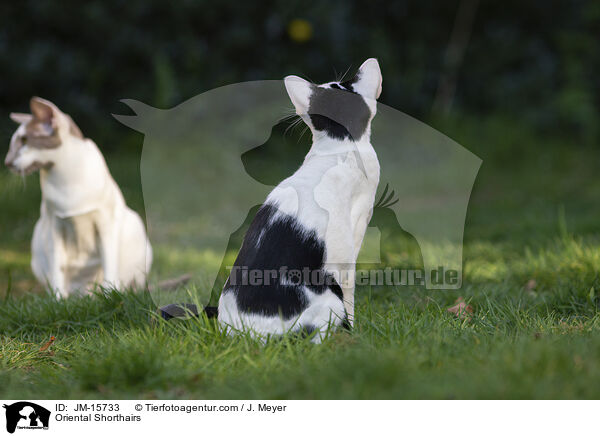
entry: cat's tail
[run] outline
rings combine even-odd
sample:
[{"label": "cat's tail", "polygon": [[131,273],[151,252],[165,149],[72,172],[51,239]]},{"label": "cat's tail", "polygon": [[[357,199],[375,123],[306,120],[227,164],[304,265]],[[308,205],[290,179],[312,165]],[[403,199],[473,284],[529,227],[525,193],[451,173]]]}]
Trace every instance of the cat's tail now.
[{"label": "cat's tail", "polygon": [[[198,317],[203,313],[209,318],[216,318],[218,315],[218,306],[210,306],[212,299],[212,293],[211,295],[211,301],[209,301],[209,305],[203,307],[202,306],[200,312],[197,305],[189,303],[176,303],[163,306],[157,309],[157,312],[159,316],[167,321],[174,318],[185,319],[193,317]],[[184,274],[184,275],[158,283],[158,285],[148,287],[149,291],[157,290],[168,291],[177,289],[188,282],[192,278],[191,274]]]},{"label": "cat's tail", "polygon": [[212,306],[206,306],[202,308],[202,312],[199,312],[197,305],[189,303],[175,303],[160,307],[157,311],[160,316],[167,321],[174,318],[178,318],[182,319],[193,317],[198,317],[201,313],[205,313],[208,318],[216,318],[218,315],[218,307]]}]

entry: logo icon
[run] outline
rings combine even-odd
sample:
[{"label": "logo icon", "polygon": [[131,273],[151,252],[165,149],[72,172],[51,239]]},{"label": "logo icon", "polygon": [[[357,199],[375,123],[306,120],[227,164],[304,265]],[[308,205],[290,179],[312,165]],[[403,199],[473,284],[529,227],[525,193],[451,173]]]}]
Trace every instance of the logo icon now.
[{"label": "logo icon", "polygon": [[6,428],[9,433],[14,433],[17,428],[22,429],[48,429],[51,412],[43,407],[31,402],[22,401],[7,405],[2,406],[6,409]]}]

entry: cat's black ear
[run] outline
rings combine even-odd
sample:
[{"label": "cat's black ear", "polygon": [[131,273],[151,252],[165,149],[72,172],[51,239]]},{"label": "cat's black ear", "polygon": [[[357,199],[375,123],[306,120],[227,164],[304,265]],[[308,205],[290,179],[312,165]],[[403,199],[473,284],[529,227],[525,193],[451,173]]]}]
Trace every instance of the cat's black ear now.
[{"label": "cat's black ear", "polygon": [[307,81],[297,76],[292,75],[285,77],[284,81],[287,92],[295,108],[298,115],[303,115],[307,113],[310,101],[310,96],[312,92],[310,82]]},{"label": "cat's black ear", "polygon": [[382,76],[378,61],[374,58],[370,58],[364,62],[358,70],[357,75],[353,81],[352,86],[354,91],[368,98],[376,99],[380,96],[382,89]]}]

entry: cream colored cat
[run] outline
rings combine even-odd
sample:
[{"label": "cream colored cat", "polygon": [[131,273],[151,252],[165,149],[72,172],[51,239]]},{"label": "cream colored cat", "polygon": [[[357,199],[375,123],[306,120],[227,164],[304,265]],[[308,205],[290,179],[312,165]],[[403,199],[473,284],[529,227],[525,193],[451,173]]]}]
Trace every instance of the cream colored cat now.
[{"label": "cream colored cat", "polygon": [[32,242],[32,268],[36,278],[59,297],[88,289],[95,283],[117,288],[129,285],[144,285],[152,262],[152,251],[141,217],[126,205],[122,193],[110,173],[101,152],[93,141],[84,137],[71,118],[49,101],[34,96],[30,103],[31,114],[12,113],[9,117],[20,125],[12,137],[5,163],[12,171],[24,175],[39,170],[42,195],[40,217],[35,226]]}]

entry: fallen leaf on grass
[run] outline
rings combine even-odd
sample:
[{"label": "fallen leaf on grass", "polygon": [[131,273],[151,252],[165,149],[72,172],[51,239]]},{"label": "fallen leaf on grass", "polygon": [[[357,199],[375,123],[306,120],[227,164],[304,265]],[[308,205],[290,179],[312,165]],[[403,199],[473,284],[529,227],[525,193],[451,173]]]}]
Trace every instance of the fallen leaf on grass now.
[{"label": "fallen leaf on grass", "polygon": [[463,297],[460,297],[455,301],[455,305],[447,309],[447,311],[454,314],[460,319],[471,319],[470,314],[474,313],[472,306],[466,304]]},{"label": "fallen leaf on grass", "polygon": [[39,350],[41,352],[48,350],[49,348],[55,340],[55,337],[53,336],[51,336],[50,340],[45,343]]}]

